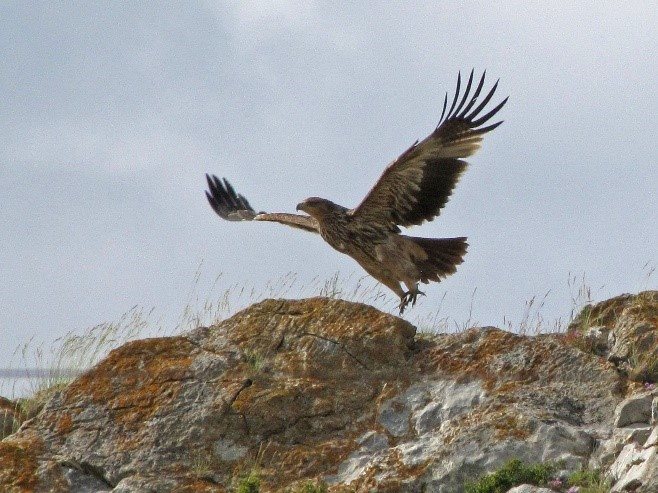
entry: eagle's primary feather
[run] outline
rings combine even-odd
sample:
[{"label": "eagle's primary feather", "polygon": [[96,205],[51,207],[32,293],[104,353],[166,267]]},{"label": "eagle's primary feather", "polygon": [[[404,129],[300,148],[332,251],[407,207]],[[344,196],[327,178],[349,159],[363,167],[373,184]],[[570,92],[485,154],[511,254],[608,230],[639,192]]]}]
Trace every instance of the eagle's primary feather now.
[{"label": "eagle's primary feather", "polygon": [[[462,108],[468,97],[473,79],[472,71],[465,91],[457,108],[461,78],[459,74],[456,92],[448,114],[442,117],[434,132],[421,142],[416,142],[399,157],[389,165],[375,185],[360,204],[350,212],[355,218],[389,227],[398,232],[397,225],[406,227],[420,224],[424,221],[433,219],[447,202],[461,174],[465,171],[467,163],[461,159],[471,156],[479,149],[483,134],[496,128],[502,121],[486,127],[479,127],[499,111],[506,102],[507,98],[487,114],[475,119],[490,100],[497,87],[498,81],[479,106],[469,113],[476,101],[484,84],[485,73],[481,78],[477,88],[466,107]],[[443,112],[445,113],[447,98],[446,94]]]},{"label": "eagle's primary feather", "polygon": [[217,214],[224,219],[230,221],[250,221],[252,220],[277,222],[308,231],[318,233],[318,225],[316,220],[309,216],[285,213],[266,213],[264,212],[256,213],[245,197],[236,193],[228,181],[224,178],[223,182],[213,175],[212,176],[206,175],[209,191],[206,191],[206,196],[210,204]]},{"label": "eagle's primary feather", "polygon": [[[356,208],[348,209],[325,199],[314,197],[308,198],[296,207],[309,215],[255,212],[245,197],[237,193],[226,179],[222,180],[206,174],[209,190],[205,193],[211,206],[221,218],[231,221],[272,221],[319,234],[335,249],[352,257],[372,276],[401,297],[400,314],[409,303],[414,304],[419,293],[418,282],[440,281],[444,277],[455,272],[456,266],[462,263],[467,246],[466,238],[437,239],[412,237],[399,234],[400,226],[408,227],[432,220],[446,204],[467,164],[463,159],[472,155],[479,149],[484,134],[498,127],[502,121],[484,126],[507,102],[507,97],[485,114],[480,115],[493,96],[498,86],[497,81],[483,99],[477,104],[485,82],[484,72],[472,95],[473,74],[471,70],[463,95],[459,73],[455,94],[446,114],[448,98],[446,93],[440,120],[434,131],[422,141],[417,141],[388,166],[375,185]],[[406,293],[400,286],[401,281],[407,288]]]}]

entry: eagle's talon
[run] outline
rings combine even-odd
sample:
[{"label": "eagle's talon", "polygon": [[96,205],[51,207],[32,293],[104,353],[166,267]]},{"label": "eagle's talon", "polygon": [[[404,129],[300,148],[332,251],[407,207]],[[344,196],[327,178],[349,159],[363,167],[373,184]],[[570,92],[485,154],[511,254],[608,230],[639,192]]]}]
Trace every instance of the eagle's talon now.
[{"label": "eagle's talon", "polygon": [[399,307],[400,311],[399,314],[402,315],[407,305],[409,304],[413,307],[416,303],[418,295],[425,296],[425,293],[417,289],[413,291],[409,290],[402,295],[401,300]]},{"label": "eagle's talon", "polygon": [[398,307],[399,309],[399,315],[403,314],[406,307],[410,302],[411,300],[411,293],[409,292],[405,292],[401,298],[401,301]]},{"label": "eagle's talon", "polygon": [[412,306],[415,306],[415,304],[417,300],[418,295],[426,296],[426,294],[425,293],[420,291],[421,290],[416,290],[413,297]]},{"label": "eagle's talon", "polygon": [[413,291],[406,291],[401,299],[402,301],[400,306],[402,311],[410,302],[412,306],[415,306],[417,299],[418,295],[426,296],[425,293],[417,289]]}]

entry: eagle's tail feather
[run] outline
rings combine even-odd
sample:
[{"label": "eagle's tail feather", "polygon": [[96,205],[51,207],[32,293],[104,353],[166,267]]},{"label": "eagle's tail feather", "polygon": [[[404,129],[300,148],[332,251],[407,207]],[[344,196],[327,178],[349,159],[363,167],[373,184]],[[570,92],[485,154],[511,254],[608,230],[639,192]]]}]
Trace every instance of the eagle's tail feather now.
[{"label": "eagle's tail feather", "polygon": [[462,263],[468,244],[465,237],[436,239],[430,238],[407,237],[423,249],[427,255],[425,260],[416,259],[416,265],[419,269],[421,274],[420,281],[424,283],[431,281],[439,281],[456,271],[456,266]]}]

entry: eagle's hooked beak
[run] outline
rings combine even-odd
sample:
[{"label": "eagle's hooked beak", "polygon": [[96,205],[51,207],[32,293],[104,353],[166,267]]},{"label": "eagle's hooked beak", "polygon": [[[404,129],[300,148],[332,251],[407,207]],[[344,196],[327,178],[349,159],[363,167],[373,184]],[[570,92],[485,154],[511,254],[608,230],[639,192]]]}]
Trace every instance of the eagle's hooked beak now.
[{"label": "eagle's hooked beak", "polygon": [[298,211],[303,211],[305,210],[305,206],[304,202],[300,202],[302,203],[297,204],[296,209]]}]

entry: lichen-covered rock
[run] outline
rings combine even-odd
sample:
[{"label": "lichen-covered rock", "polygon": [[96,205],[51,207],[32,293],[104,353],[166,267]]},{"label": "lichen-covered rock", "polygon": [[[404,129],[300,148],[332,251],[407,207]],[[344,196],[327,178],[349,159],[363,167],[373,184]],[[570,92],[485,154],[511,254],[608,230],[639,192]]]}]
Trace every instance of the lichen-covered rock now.
[{"label": "lichen-covered rock", "polygon": [[658,291],[645,291],[635,295],[626,294],[592,305],[587,305],[569,326],[568,330],[573,334],[581,334],[592,351],[604,355],[633,380],[639,382],[658,382]]},{"label": "lichen-covered rock", "polygon": [[568,331],[573,332],[585,332],[592,327],[603,327],[609,330],[613,329],[622,313],[627,307],[633,304],[636,295],[627,294],[623,294],[594,304],[589,304],[583,307],[579,314],[571,321],[568,327]]},{"label": "lichen-covered rock", "polygon": [[0,396],[0,440],[14,433],[23,419],[22,413],[19,405],[15,402],[9,399]]},{"label": "lichen-covered rock", "polygon": [[174,337],[133,341],[120,348],[53,397],[37,416],[0,444],[0,491],[230,491],[251,471],[260,477],[260,492],[281,491],[309,480],[327,482],[330,492],[460,492],[465,484],[515,458],[529,463],[562,460],[568,470],[585,466],[603,441],[613,435],[614,410],[626,395],[629,386],[609,361],[574,347],[562,335],[519,336],[493,328],[471,329],[463,333],[416,337],[413,325],[362,304],[316,298],[302,301],[266,300],[219,324]]}]

